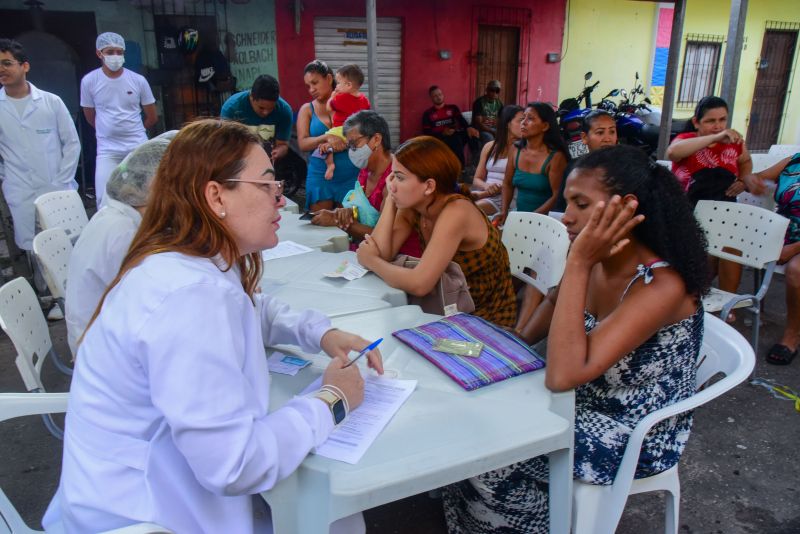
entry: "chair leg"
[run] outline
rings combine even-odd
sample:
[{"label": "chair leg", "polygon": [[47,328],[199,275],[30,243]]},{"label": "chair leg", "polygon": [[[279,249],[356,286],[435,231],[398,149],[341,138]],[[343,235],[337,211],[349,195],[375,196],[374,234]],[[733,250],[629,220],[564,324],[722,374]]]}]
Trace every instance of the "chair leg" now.
[{"label": "chair leg", "polygon": [[678,534],[680,498],[680,490],[678,489],[673,491],[666,491],[665,494],[666,500],[665,505],[665,534]]},{"label": "chair leg", "polygon": [[59,372],[67,376],[72,376],[73,372],[73,369],[63,362],[58,354],[52,347],[49,354],[53,363]]},{"label": "chair leg", "polygon": [[55,422],[50,414],[42,414],[42,418],[46,428],[54,437],[62,441],[63,441],[64,437],[63,431]]},{"label": "chair leg", "polygon": [[758,354],[758,346],[760,330],[760,308],[761,302],[759,301],[753,306],[754,320],[752,332],[752,346],[754,351]]}]

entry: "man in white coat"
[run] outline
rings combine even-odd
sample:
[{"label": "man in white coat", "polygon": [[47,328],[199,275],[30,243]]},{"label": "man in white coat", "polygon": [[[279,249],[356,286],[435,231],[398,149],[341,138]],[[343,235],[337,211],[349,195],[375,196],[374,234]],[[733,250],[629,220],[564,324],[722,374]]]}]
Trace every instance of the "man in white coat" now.
[{"label": "man in white coat", "polygon": [[117,274],[142,219],[151,183],[163,155],[177,131],[170,131],[144,143],[128,155],[112,173],[107,186],[107,196],[104,207],[95,214],[81,233],[70,256],[68,270],[66,297],[66,320],[69,346],[73,355],[77,355],[77,341],[83,333],[105,290]]},{"label": "man in white coat", "polygon": [[[124,61],[125,41],[119,34],[108,32],[99,35],[96,40],[96,54],[102,63],[102,67],[89,72],[81,81],[81,104],[86,121],[96,129],[97,149],[95,176],[95,188],[97,207],[102,207],[108,179],[113,171],[126,155],[147,140],[146,129],[156,124],[158,118],[152,90],[144,77],[123,67]],[[145,116],[144,123],[140,115],[143,111]]]},{"label": "man in white coat", "polygon": [[41,90],[25,80],[30,67],[26,54],[20,43],[7,39],[0,39],[0,108],[0,176],[3,193],[12,215],[15,241],[19,248],[30,252],[35,231],[35,218],[34,199],[45,193],[62,190],[76,190],[78,185],[74,178],[80,154],[80,143],[74,122],[62,100],[56,95]]}]

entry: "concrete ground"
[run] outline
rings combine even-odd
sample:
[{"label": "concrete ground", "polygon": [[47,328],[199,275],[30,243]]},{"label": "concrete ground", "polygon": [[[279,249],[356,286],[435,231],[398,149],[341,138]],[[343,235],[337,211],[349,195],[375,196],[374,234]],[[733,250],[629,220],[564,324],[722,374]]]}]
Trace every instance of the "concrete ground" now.
[{"label": "concrete ground", "polygon": [[[800,447],[800,416],[791,402],[773,398],[766,389],[745,383],[696,411],[693,432],[680,465],[682,487],[680,529],[682,533],[748,534],[753,533],[800,534]],[[56,487],[60,471],[62,444],[48,434],[39,418],[29,417],[0,423],[0,485],[30,526],[39,528],[42,515]],[[365,515],[369,534],[437,534],[446,532],[440,501],[423,494],[367,511]],[[776,367],[763,363],[763,353],[780,337],[785,313],[783,278],[777,275],[766,300],[756,374],[800,391],[800,358],[787,367]],[[630,497],[618,533],[634,534],[663,532],[663,498],[657,494]],[[14,363],[15,351],[3,333],[0,337],[0,392],[25,391]],[[48,391],[68,391],[68,380],[45,360],[42,377]],[[68,354],[64,320],[49,325],[54,344],[63,356]],[[737,328],[748,337],[750,332],[740,314]],[[752,283],[747,273],[744,288]]]}]

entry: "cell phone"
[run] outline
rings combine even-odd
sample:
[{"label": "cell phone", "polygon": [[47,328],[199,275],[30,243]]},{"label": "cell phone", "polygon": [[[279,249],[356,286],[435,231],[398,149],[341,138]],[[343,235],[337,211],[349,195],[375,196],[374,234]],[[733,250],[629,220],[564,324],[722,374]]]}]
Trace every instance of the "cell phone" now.
[{"label": "cell phone", "polygon": [[316,214],[315,212],[311,212],[305,211],[299,218],[299,220],[312,220],[313,218]]},{"label": "cell phone", "polygon": [[483,347],[483,343],[479,342],[472,342],[461,340],[438,338],[434,340],[433,349],[442,352],[464,356],[473,357],[479,357]]}]

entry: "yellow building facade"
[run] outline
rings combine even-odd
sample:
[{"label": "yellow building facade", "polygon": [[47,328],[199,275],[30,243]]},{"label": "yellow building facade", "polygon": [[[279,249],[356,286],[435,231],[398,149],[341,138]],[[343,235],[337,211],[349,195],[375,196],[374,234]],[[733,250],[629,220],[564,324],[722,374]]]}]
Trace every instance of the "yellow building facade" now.
[{"label": "yellow building facade", "polygon": [[[672,4],[627,0],[568,0],[559,85],[559,100],[577,95],[582,88],[584,72],[593,71],[592,82],[601,81],[593,96],[596,102],[613,88],[631,89],[637,71],[647,95],[657,103],[663,95],[662,80],[669,37],[666,22],[671,21]],[[800,144],[800,79],[795,74],[800,47],[800,0],[749,0],[731,127],[764,145],[766,139],[778,144]],[[674,118],[690,117],[700,96],[720,93],[730,14],[730,0],[687,0],[679,63]]]}]

